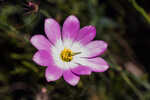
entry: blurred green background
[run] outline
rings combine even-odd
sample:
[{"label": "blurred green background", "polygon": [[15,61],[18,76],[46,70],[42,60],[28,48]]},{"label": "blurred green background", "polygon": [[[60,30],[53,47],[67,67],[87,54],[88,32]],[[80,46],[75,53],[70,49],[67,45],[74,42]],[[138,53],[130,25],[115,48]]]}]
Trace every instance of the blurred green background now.
[{"label": "blurred green background", "polygon": [[[150,9],[150,0],[31,0],[0,0],[0,100],[150,100],[150,81],[149,83],[150,75],[150,65],[149,61],[150,53]],[[109,70],[103,73],[94,73],[90,76],[81,76],[81,80],[77,86],[73,87],[69,85],[62,79],[55,82],[48,83],[44,76],[45,67],[37,66],[32,60],[32,56],[37,50],[30,44],[29,40],[33,35],[38,34],[44,34],[44,19],[50,17],[56,19],[62,27],[65,18],[72,14],[73,14],[79,18],[82,27],[86,25],[92,25],[96,26],[97,32],[95,40],[102,40],[106,41],[109,45],[108,50],[101,56],[108,62],[110,66]]]}]

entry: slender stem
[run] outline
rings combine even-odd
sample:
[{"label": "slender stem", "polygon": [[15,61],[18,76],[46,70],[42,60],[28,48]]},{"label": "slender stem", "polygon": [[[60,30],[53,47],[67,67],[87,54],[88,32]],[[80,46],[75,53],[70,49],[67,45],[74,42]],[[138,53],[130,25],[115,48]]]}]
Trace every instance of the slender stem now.
[{"label": "slender stem", "polygon": [[111,57],[109,53],[109,57],[111,61],[114,65],[114,69],[121,73],[121,75],[125,81],[132,89],[139,98],[140,100],[144,100],[144,96],[142,94],[138,89],[138,88],[134,86],[134,85],[128,77],[126,73],[123,71],[121,69],[117,64],[115,60],[114,60],[112,56]]},{"label": "slender stem", "polygon": [[138,12],[142,14],[147,21],[149,24],[150,22],[150,16],[146,13],[144,9],[137,4],[135,0],[129,0],[129,1]]},{"label": "slender stem", "polygon": [[140,100],[144,100],[144,98],[140,91],[138,90],[127,76],[123,71],[121,74],[126,83],[130,86],[139,98]]}]

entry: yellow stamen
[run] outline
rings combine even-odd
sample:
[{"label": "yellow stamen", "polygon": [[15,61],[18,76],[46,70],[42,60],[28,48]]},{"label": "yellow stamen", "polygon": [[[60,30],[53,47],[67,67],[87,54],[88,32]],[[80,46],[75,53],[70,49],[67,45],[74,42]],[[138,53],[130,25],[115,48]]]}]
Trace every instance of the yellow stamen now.
[{"label": "yellow stamen", "polygon": [[60,56],[62,60],[66,62],[70,62],[73,58],[73,56],[76,54],[74,53],[69,49],[63,48],[65,49],[61,52]]}]

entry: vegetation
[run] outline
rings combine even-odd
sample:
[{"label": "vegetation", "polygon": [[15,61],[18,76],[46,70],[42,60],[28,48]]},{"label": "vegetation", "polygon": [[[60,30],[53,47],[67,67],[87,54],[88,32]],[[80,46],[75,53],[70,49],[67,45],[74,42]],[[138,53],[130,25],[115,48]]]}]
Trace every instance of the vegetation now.
[{"label": "vegetation", "polygon": [[[149,65],[149,58],[147,59],[150,55],[150,41],[148,35],[150,31],[149,27],[150,23],[149,8],[149,0],[31,0],[0,0],[0,69],[0,100],[150,100],[150,87],[149,76],[150,70]],[[80,82],[77,86],[73,87],[69,85],[62,79],[52,82],[48,83],[45,78],[44,74],[45,68],[37,65],[32,61],[32,57],[36,50],[29,41],[31,37],[36,34],[44,34],[44,22],[45,18],[51,17],[55,19],[62,25],[65,18],[72,14],[73,14],[79,18],[81,23],[81,27],[88,25],[92,25],[96,26],[97,31],[96,40],[102,40],[106,41],[109,45],[108,50],[102,55],[106,60],[109,64],[111,68],[107,72],[101,73],[94,73],[90,76],[81,76]]]}]

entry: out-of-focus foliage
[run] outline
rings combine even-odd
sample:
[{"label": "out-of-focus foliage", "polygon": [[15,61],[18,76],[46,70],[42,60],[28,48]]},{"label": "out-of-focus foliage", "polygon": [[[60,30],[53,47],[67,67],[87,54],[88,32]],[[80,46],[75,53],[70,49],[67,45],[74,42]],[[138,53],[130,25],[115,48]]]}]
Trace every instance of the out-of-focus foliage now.
[{"label": "out-of-focus foliage", "polygon": [[[145,27],[149,28],[149,16],[148,11],[144,11],[143,5],[145,8],[145,0],[139,0],[139,3],[135,0],[31,0],[0,0],[0,100],[42,100],[44,99],[39,99],[39,95],[48,96],[49,100],[150,100],[150,91],[149,76],[148,71],[144,70],[149,66],[144,66],[142,62],[135,57],[138,56],[134,51],[132,44],[137,42],[132,40],[130,33],[135,33],[137,29],[139,24],[143,25]],[[44,22],[45,18],[51,17],[55,19],[62,25],[65,18],[72,14],[73,14],[79,18],[81,23],[81,27],[88,25],[95,25],[97,30],[96,40],[105,40],[109,45],[107,52],[102,56],[109,62],[110,68],[107,72],[101,73],[94,73],[90,76],[81,76],[81,80],[77,86],[73,87],[69,85],[62,79],[56,81],[56,82],[47,83],[44,74],[45,67],[37,66],[32,60],[32,56],[37,50],[31,45],[29,41],[31,36],[38,34],[44,34]],[[47,91],[40,94],[43,87],[47,89]],[[28,2],[32,2],[35,6],[30,6]]]}]

